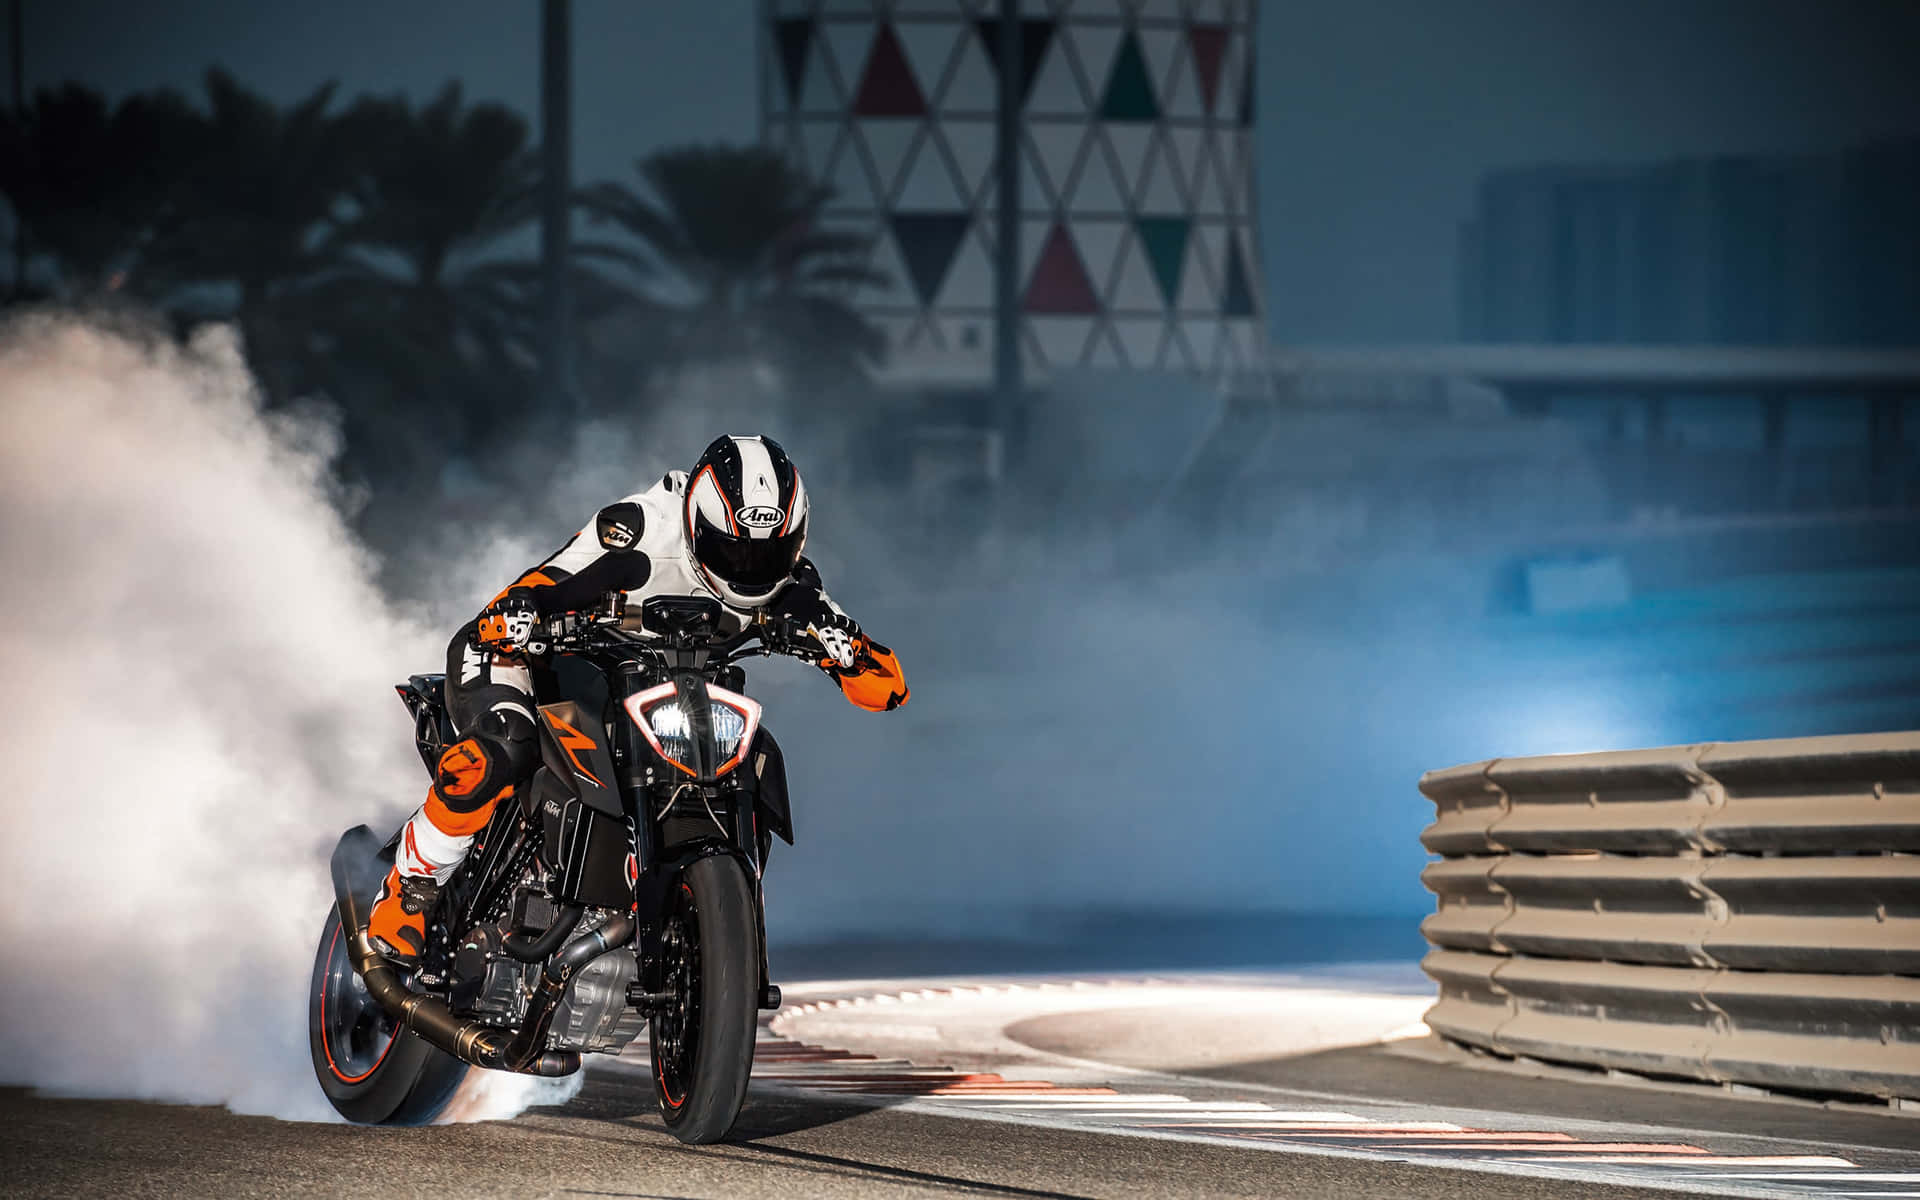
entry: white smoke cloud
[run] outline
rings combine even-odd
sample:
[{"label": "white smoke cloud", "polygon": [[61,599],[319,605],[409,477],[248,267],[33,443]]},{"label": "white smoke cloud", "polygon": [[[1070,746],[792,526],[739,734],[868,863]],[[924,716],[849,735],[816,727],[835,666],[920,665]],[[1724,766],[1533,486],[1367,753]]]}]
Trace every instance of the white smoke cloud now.
[{"label": "white smoke cloud", "polygon": [[[333,505],[327,469],[338,440],[324,419],[263,413],[232,331],[208,328],[184,348],[145,330],[43,312],[0,328],[0,553],[6,598],[0,644],[13,698],[0,738],[9,765],[0,852],[9,898],[0,911],[0,945],[11,965],[0,984],[0,1080],[62,1092],[215,1104],[293,1119],[332,1119],[308,1063],[306,996],[316,938],[331,902],[326,860],[339,831],[362,820],[388,829],[419,799],[426,782],[390,684],[410,670],[437,669],[446,635],[388,604],[372,581],[372,566]],[[463,1119],[509,1116],[527,1103],[564,1100],[577,1086],[488,1074],[458,1099]]]}]

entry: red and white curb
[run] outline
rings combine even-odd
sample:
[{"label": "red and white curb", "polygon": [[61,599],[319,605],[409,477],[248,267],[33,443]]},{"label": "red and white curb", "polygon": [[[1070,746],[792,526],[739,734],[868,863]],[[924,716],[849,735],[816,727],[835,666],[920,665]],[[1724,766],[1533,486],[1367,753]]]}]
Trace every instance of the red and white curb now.
[{"label": "red and white curb", "polygon": [[[1570,1176],[1725,1195],[1920,1196],[1920,1171],[1866,1169],[1840,1154],[1721,1154],[1689,1141],[1584,1135],[1562,1129],[1496,1128],[1442,1121],[1400,1119],[1403,1111],[1373,1116],[1340,1108],[1286,1109],[1255,1099],[1193,1098],[1183,1094],[1051,1081],[859,1053],[798,1040],[779,1031],[810,1014],[849,1009],[899,1013],[897,1006],[954,997],[1100,987],[1136,980],[1063,983],[935,987],[828,997],[791,1006],[763,1022],[753,1074],[758,1086],[950,1115],[1319,1154],[1394,1159],[1508,1173]],[[1234,1089],[1205,1080],[1208,1092]],[[1178,1077],[1155,1076],[1154,1084]]]}]

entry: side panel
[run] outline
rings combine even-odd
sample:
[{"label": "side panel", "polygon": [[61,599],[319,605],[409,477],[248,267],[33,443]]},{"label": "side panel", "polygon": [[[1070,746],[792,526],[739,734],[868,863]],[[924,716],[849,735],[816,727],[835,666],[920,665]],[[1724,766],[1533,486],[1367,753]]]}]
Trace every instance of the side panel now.
[{"label": "side panel", "polygon": [[784,760],[780,747],[763,726],[757,733],[744,765],[751,769],[755,780],[754,795],[755,808],[764,826],[790,845],[794,843],[794,836]]},{"label": "side panel", "polygon": [[626,908],[634,901],[626,866],[633,844],[630,826],[625,820],[608,817],[580,800],[571,798],[563,807],[556,858],[558,872],[555,889],[562,899],[599,907]]},{"label": "side panel", "polygon": [[606,732],[600,720],[572,701],[541,705],[540,744],[543,761],[570,790],[590,807],[606,815],[623,820],[627,814],[620,795]]}]

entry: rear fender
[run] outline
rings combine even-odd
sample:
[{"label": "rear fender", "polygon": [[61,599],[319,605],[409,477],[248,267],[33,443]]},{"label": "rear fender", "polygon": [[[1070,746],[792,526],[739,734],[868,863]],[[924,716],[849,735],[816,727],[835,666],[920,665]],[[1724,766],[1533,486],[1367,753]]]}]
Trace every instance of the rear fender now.
[{"label": "rear fender", "polygon": [[455,741],[455,732],[445,704],[445,676],[437,674],[411,675],[405,684],[394,685],[396,692],[414,720],[416,748],[430,775],[436,772],[439,758],[445,747]]}]

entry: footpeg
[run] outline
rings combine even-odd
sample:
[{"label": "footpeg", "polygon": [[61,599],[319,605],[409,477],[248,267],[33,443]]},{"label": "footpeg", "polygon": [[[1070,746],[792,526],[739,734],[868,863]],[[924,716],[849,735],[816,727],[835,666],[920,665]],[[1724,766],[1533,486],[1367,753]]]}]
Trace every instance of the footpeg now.
[{"label": "footpeg", "polygon": [[782,1002],[782,993],[780,988],[776,985],[769,984],[764,987],[761,995],[759,1009],[770,1011],[780,1009]]}]

